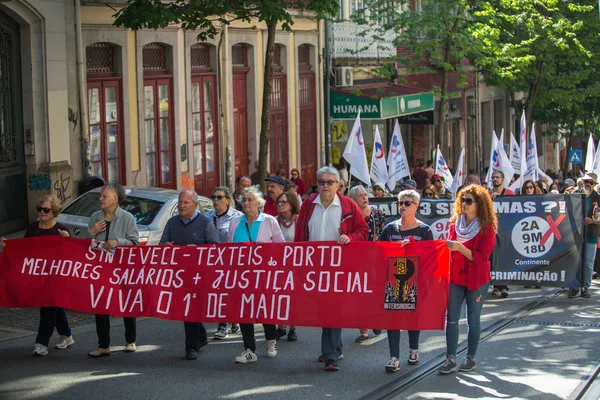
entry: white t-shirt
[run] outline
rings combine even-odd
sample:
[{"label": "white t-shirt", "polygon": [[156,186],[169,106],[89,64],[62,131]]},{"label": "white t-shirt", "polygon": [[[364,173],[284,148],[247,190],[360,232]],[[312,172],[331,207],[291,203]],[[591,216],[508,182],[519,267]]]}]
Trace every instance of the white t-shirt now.
[{"label": "white t-shirt", "polygon": [[320,195],[314,199],[315,207],[309,221],[309,241],[337,241],[340,236],[340,228],[342,213],[341,201],[337,195],[335,195],[334,200],[326,209],[321,203]]}]

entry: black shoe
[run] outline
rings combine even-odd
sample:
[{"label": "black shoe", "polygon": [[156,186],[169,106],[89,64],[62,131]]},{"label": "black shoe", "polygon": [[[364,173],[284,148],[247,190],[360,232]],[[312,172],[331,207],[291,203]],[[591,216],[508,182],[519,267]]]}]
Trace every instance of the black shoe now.
[{"label": "black shoe", "polygon": [[591,298],[591,296],[588,289],[582,288],[581,293],[581,297],[586,298]]},{"label": "black shoe", "polygon": [[231,326],[231,332],[232,334],[236,334],[240,332],[241,329],[239,324],[235,323],[234,322]]},{"label": "black shoe", "polygon": [[382,332],[382,330],[378,329],[373,329],[374,336],[375,334],[376,336],[381,334]]},{"label": "black shoe", "polygon": [[355,343],[360,343],[358,344],[365,342],[367,339],[368,341],[368,336],[361,335],[359,336],[355,339]]},{"label": "black shoe", "polygon": [[200,342],[198,346],[198,349],[195,351],[199,351],[199,349],[208,345],[208,339],[204,339],[206,340]]},{"label": "black shoe", "polygon": [[287,332],[285,329],[278,328],[276,331],[276,339],[278,340],[282,337],[286,336]]},{"label": "black shoe", "polygon": [[508,289],[502,289],[501,292],[501,297],[503,298],[507,298],[509,295]]},{"label": "black shoe", "polygon": [[340,370],[340,369],[336,361],[332,359],[330,359],[326,361],[326,364],[324,370],[326,371],[335,372]]},{"label": "black shoe", "polygon": [[290,330],[288,334],[287,335],[287,340],[291,342],[296,341],[297,341],[297,335],[295,331],[296,330]]},{"label": "black shoe", "polygon": [[574,288],[570,288],[568,294],[568,298],[574,298],[579,297],[580,293],[579,289]]},{"label": "black shoe", "polygon": [[197,354],[195,350],[191,349],[190,350],[186,350],[185,360],[196,360],[197,358]]}]

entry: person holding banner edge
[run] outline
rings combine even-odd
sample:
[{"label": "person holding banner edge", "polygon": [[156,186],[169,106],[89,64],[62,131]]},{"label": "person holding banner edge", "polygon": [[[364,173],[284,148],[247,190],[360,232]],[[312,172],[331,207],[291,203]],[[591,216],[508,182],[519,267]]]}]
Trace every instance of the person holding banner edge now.
[{"label": "person holding banner edge", "polygon": [[[102,243],[102,249],[111,253],[117,246],[139,245],[139,235],[135,220],[132,214],[120,208],[119,205],[126,197],[125,191],[120,185],[108,184],[101,189],[99,201],[101,209],[92,214],[88,225],[89,233],[93,239]],[[95,314],[98,339],[98,348],[87,355],[92,358],[110,356],[110,315]],[[125,334],[126,343],[125,352],[130,353],[136,351],[136,318],[124,318]]]},{"label": "person holding banner edge", "polygon": [[[400,216],[399,220],[388,223],[383,230],[380,237],[381,241],[399,242],[401,246],[408,245],[412,241],[433,240],[433,232],[429,226],[416,218],[416,213],[419,207],[420,200],[420,196],[418,192],[414,190],[403,190],[398,195],[398,208]],[[399,358],[401,330],[388,330],[388,341],[390,352],[390,359],[385,368],[386,372],[395,372],[399,370],[400,366]],[[416,365],[419,361],[418,352],[420,331],[408,330],[409,342],[409,350],[408,365]]]},{"label": "person holding banner edge", "polygon": [[490,284],[491,279],[489,258],[495,246],[498,224],[490,196],[485,187],[474,185],[469,185],[461,190],[458,194],[454,204],[454,210],[450,220],[447,245],[451,252],[450,265],[450,280],[448,306],[446,324],[447,359],[439,369],[439,374],[448,374],[456,371],[456,357],[459,333],[458,324],[461,312],[462,303],[466,301],[468,332],[468,343],[467,356],[459,368],[460,372],[469,372],[476,368],[475,357],[481,333],[480,318],[485,296]]},{"label": "person holding banner edge", "polygon": [[[508,188],[505,188],[504,182],[505,178],[504,172],[500,170],[496,170],[491,174],[492,187],[489,192],[493,202],[498,196],[510,196],[515,195],[514,191]],[[494,285],[491,294],[494,295],[499,295],[503,298],[507,298],[509,295],[509,290],[508,286],[504,285]]]},{"label": "person holding banner edge", "polygon": [[[261,243],[277,243],[286,242],[276,218],[262,211],[266,202],[260,190],[256,186],[252,186],[245,189],[242,194],[243,210],[243,215],[237,217],[231,222],[228,235],[228,242],[237,243],[244,243],[248,242]],[[240,323],[243,340],[244,350],[241,354],[235,358],[236,363],[246,364],[257,361],[255,336],[254,331],[254,323],[246,324]],[[276,325],[272,324],[263,324],[263,327],[267,344],[267,358],[275,358],[277,354],[276,339]]]},{"label": "person holding banner edge", "polygon": [[[296,225],[295,241],[299,242],[306,241],[334,241],[343,245],[355,241],[366,241],[368,233],[368,228],[358,206],[349,198],[338,193],[340,177],[339,172],[331,167],[322,167],[317,172],[318,193],[312,194],[302,203]],[[343,359],[341,338],[342,328],[323,328],[321,340],[322,352],[318,359],[321,362],[326,362],[325,371],[340,371],[336,360]]]},{"label": "person holding banner edge", "polygon": [[575,298],[580,296],[584,298],[590,298],[589,288],[591,287],[597,244],[598,246],[598,238],[600,234],[600,218],[599,214],[600,196],[594,189],[597,179],[596,173],[588,173],[582,178],[584,182],[584,189],[586,194],[585,207],[585,214],[586,216],[584,220],[586,236],[586,240],[584,248],[584,260],[583,269],[577,275],[578,287],[569,287],[568,298]]}]

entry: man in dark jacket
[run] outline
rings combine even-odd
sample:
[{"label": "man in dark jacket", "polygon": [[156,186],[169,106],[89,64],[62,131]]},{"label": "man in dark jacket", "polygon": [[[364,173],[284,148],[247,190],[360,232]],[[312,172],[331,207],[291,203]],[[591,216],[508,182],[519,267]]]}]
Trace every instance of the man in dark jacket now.
[{"label": "man in dark jacket", "polygon": [[[184,190],[179,195],[178,208],[179,214],[173,217],[167,221],[160,242],[161,245],[188,245],[219,244],[219,239],[218,232],[211,220],[199,213],[198,208],[198,195],[192,190]],[[207,334],[206,330],[201,322],[184,321],[186,341],[185,342],[186,360],[195,360],[198,352],[200,348],[208,344]]]},{"label": "man in dark jacket", "polygon": [[[357,204],[353,200],[338,193],[340,176],[336,169],[329,167],[323,167],[317,171],[318,192],[311,195],[302,203],[296,223],[295,241],[334,241],[340,244],[346,244],[352,241],[367,241],[368,227]],[[322,335],[322,353],[318,360],[326,363],[325,371],[339,371],[337,360],[342,358],[341,328],[323,328]]]},{"label": "man in dark jacket", "polygon": [[583,251],[584,261],[583,271],[578,274],[578,287],[569,287],[568,297],[571,298],[579,297],[590,298],[589,289],[591,285],[598,238],[600,234],[600,218],[599,214],[600,196],[594,189],[597,183],[597,176],[593,173],[588,173],[582,179],[584,182],[584,188],[586,195],[586,216],[584,220],[586,236],[586,240]]}]

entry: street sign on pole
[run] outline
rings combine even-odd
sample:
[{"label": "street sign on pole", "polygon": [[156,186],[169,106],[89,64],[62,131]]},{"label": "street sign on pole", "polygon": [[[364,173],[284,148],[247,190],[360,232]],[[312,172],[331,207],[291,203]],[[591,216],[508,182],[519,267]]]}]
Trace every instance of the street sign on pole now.
[{"label": "street sign on pole", "polygon": [[569,154],[569,163],[574,164],[582,164],[582,150],[571,150]]}]

